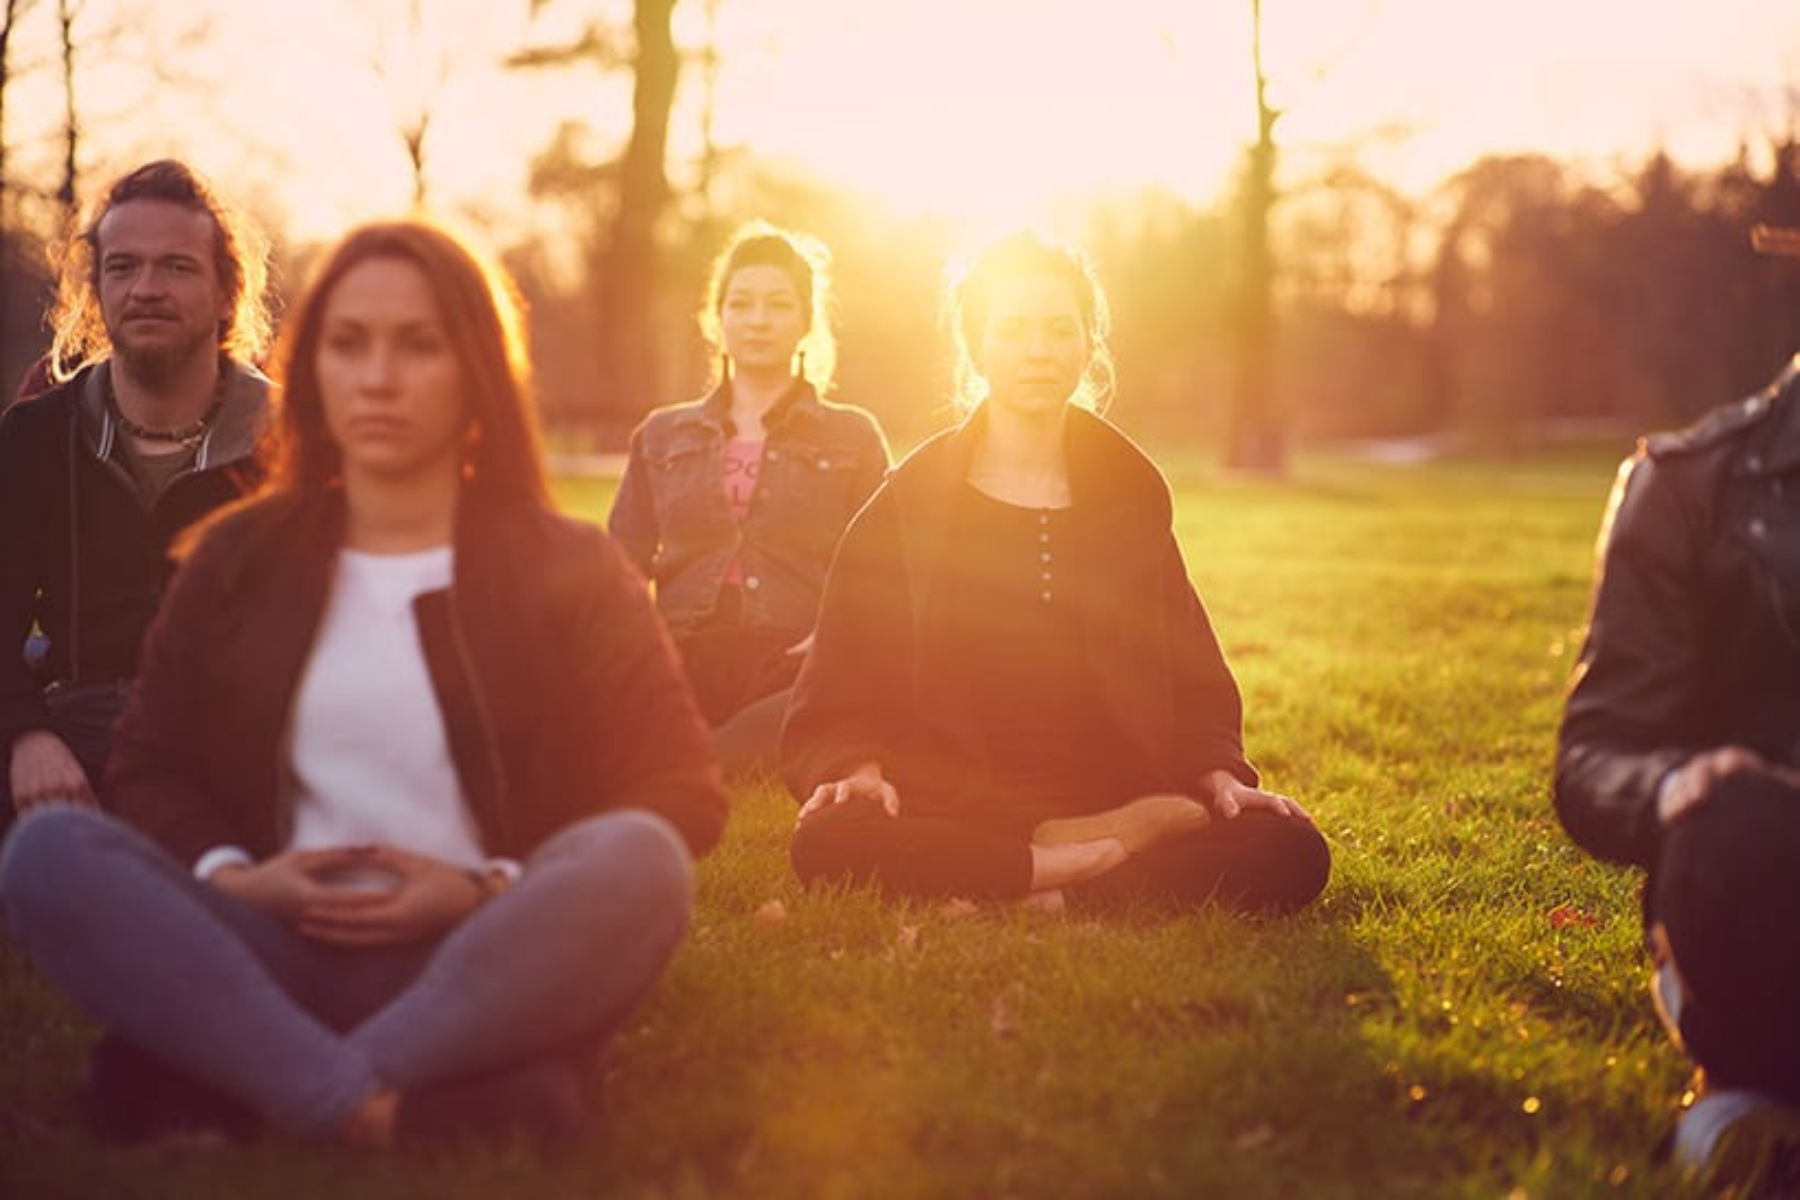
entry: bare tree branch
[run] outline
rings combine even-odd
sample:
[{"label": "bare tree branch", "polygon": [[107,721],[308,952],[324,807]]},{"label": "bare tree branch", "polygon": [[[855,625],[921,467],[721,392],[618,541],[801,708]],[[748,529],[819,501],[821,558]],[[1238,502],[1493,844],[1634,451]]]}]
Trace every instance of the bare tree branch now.
[{"label": "bare tree branch", "polygon": [[630,67],[635,57],[635,48],[627,29],[592,21],[576,39],[562,44],[526,47],[506,57],[503,61],[508,68],[523,70],[567,68],[581,66],[593,66],[603,71],[611,71]]}]

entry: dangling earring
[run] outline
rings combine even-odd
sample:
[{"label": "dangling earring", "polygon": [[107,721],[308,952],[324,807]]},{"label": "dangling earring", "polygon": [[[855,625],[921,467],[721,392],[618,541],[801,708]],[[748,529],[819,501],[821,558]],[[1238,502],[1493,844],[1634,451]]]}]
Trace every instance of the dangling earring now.
[{"label": "dangling earring", "polygon": [[806,359],[804,346],[797,350],[794,373],[795,377],[804,380],[806,377],[805,364]]},{"label": "dangling earring", "polygon": [[482,440],[482,429],[479,421],[471,421],[466,428],[462,447],[461,477],[465,482],[474,478],[476,452]]},{"label": "dangling earring", "polygon": [[720,356],[721,367],[720,374],[721,382],[729,382],[732,376],[732,365],[730,357],[728,353],[721,349]]}]

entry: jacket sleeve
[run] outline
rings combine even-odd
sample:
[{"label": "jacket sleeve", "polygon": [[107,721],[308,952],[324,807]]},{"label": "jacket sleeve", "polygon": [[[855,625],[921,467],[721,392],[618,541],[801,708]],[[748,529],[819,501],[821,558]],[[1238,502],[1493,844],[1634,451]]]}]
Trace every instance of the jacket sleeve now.
[{"label": "jacket sleeve", "polygon": [[882,482],[891,464],[890,451],[882,430],[873,416],[857,410],[861,418],[857,462],[857,476],[854,482],[853,492],[856,507],[860,507]]},{"label": "jacket sleeve", "polygon": [[1571,837],[1590,852],[1611,860],[1650,866],[1659,851],[1662,830],[1656,813],[1656,792],[1664,775],[1702,748],[1688,743],[1688,731],[1700,728],[1702,573],[1700,555],[1706,535],[1706,516],[1655,460],[1641,454],[1622,467],[1601,533],[1601,558],[1588,634],[1567,700],[1559,737],[1554,790],[1557,813]]},{"label": "jacket sleeve", "polygon": [[1258,773],[1246,758],[1243,747],[1241,695],[1204,606],[1190,578],[1171,531],[1164,557],[1164,606],[1174,658],[1176,718],[1184,733],[1187,776],[1195,782],[1215,769],[1223,769],[1253,787],[1259,782]]},{"label": "jacket sleeve", "polygon": [[900,532],[898,506],[891,490],[878,491],[847,528],[827,573],[814,643],[794,687],[780,742],[780,771],[792,794],[803,801],[820,783],[839,778],[848,769],[870,760],[894,767],[893,748],[907,716],[915,658],[911,602]]},{"label": "jacket sleeve", "polygon": [[16,406],[0,418],[0,753],[0,770],[9,770],[12,742],[26,731],[50,727],[38,684],[21,656],[32,626],[36,597],[44,567],[40,554],[40,528],[45,507],[44,497],[32,494],[42,477],[42,463],[35,462],[25,413]]},{"label": "jacket sleeve", "polygon": [[189,867],[207,850],[223,845],[249,846],[253,839],[211,795],[202,742],[207,690],[201,678],[216,617],[230,601],[221,581],[221,570],[230,552],[208,538],[180,565],[148,632],[132,693],[115,731],[107,769],[106,804]]},{"label": "jacket sleeve", "polygon": [[648,419],[635,430],[630,443],[625,470],[608,518],[608,531],[640,573],[652,579],[661,540],[653,487],[653,467],[645,446],[649,424]]},{"label": "jacket sleeve", "polygon": [[569,715],[588,746],[589,764],[606,808],[639,807],[664,817],[678,830],[694,855],[706,854],[720,839],[729,807],[712,749],[710,732],[687,687],[676,653],[639,574],[627,563],[614,542],[592,530],[597,578],[591,577],[566,638],[567,664],[586,681]]}]

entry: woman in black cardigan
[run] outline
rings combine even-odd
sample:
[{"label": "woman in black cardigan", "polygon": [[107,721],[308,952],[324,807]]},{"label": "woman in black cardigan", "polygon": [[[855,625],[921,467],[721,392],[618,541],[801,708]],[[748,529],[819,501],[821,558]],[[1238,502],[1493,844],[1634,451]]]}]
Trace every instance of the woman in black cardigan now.
[{"label": "woman in black cardigan", "polygon": [[1262,788],[1242,749],[1240,695],[1173,537],[1170,490],[1153,464],[1122,433],[1084,407],[1109,391],[1106,302],[1081,254],[1028,234],[994,242],[955,283],[950,298],[962,396],[976,402],[963,424],[926,442],[896,469],[847,531],[828,578],[813,653],[800,675],[782,739],[783,776],[802,806],[790,853],[803,881],[871,880],[892,893],[992,897],[1153,895],[1191,904],[1213,899],[1247,909],[1293,909],[1315,898],[1329,875],[1329,849],[1308,815],[1293,800]]}]

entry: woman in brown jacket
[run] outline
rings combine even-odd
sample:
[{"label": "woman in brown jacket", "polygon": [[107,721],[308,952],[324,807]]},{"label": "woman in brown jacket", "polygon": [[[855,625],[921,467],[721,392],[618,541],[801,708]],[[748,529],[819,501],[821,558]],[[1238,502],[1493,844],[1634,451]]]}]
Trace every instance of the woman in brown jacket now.
[{"label": "woman in brown jacket", "polygon": [[1311,820],[1294,800],[1262,788],[1242,749],[1240,695],[1174,541],[1170,492],[1156,467],[1118,430],[1082,406],[1107,391],[1106,302],[1080,254],[1022,234],[991,245],[952,288],[950,317],[960,351],[962,395],[977,402],[963,424],[925,443],[895,470],[846,532],[827,581],[814,649],[799,679],[783,737],[783,775],[802,806],[790,853],[802,880],[870,880],[895,893],[1009,898],[1064,892],[1097,897],[1143,892],[1184,902],[1221,901],[1248,908],[1294,908],[1314,898],[1328,877],[1329,851]]},{"label": "woman in brown jacket", "polygon": [[108,1128],[152,1067],[283,1130],[365,1144],[508,1132],[560,1137],[582,1128],[581,1066],[647,992],[680,939],[691,909],[690,859],[717,841],[726,812],[706,733],[641,579],[601,531],[554,513],[547,496],[515,313],[501,279],[453,237],[425,223],[401,222],[358,228],[331,252],[283,330],[276,465],[263,495],[212,522],[184,563],[148,639],[138,688],[118,733],[107,793],[117,817],[66,807],[20,821],[0,857],[0,896],[21,944],[48,975],[112,1033],[90,1079],[89,1106]]}]

